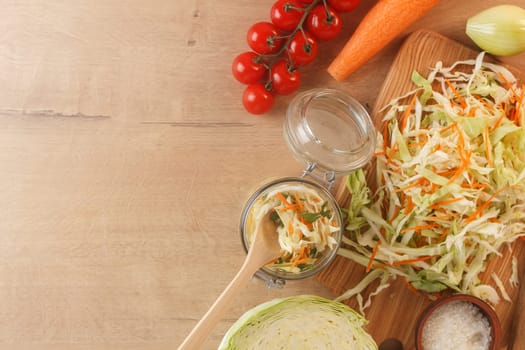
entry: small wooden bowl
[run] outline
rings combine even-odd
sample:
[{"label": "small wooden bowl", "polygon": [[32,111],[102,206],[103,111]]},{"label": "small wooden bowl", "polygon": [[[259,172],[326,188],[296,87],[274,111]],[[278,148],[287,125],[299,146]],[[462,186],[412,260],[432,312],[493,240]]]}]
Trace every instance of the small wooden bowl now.
[{"label": "small wooden bowl", "polygon": [[483,315],[485,316],[489,323],[491,330],[491,343],[489,349],[492,350],[498,350],[501,339],[501,327],[499,319],[496,313],[491,306],[479,298],[465,294],[454,294],[449,296],[443,297],[438,299],[429,305],[422,313],[417,323],[416,330],[415,341],[417,350],[424,350],[422,343],[422,336],[424,327],[428,319],[434,311],[448,303],[458,301],[462,301],[469,302],[477,306]]}]

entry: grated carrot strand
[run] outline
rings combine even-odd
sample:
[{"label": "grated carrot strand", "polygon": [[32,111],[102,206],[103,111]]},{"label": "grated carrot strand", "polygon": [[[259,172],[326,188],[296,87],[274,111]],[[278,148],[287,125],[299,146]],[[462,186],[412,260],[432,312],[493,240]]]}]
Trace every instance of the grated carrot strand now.
[{"label": "grated carrot strand", "polygon": [[468,106],[467,105],[464,99],[453,85],[448,79],[444,79],[446,83],[453,93],[457,99],[463,109],[464,109]]},{"label": "grated carrot strand", "polygon": [[372,266],[372,265],[377,254],[380,246],[381,245],[381,241],[377,241],[376,245],[374,247],[371,255],[366,268],[366,272],[368,272],[371,270]]}]

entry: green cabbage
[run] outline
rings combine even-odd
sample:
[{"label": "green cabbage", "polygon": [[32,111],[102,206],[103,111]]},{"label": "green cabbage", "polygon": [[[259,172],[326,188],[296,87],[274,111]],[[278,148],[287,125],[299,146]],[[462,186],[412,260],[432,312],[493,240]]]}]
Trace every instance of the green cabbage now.
[{"label": "green cabbage", "polygon": [[367,324],[367,320],[346,305],[317,296],[307,295],[289,297],[275,299],[262,304],[248,311],[236,321],[225,335],[218,350],[248,350],[252,349],[263,350],[293,350],[297,349],[306,350],[312,349],[335,350],[359,350],[378,349],[372,337],[362,328]]}]

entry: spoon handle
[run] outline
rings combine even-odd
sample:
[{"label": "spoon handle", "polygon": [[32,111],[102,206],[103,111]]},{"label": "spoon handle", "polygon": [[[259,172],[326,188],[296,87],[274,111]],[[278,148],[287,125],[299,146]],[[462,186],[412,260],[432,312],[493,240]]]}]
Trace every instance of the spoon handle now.
[{"label": "spoon handle", "polygon": [[199,349],[211,333],[216,324],[218,323],[226,310],[233,300],[246,284],[253,275],[258,270],[258,266],[249,263],[247,258],[239,271],[210,308],[197,324],[179,347],[178,350],[192,350]]}]

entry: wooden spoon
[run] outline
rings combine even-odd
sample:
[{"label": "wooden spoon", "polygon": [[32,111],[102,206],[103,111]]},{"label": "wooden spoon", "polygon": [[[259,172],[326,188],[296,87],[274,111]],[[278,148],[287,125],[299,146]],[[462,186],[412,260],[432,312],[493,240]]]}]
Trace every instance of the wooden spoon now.
[{"label": "wooden spoon", "polygon": [[223,314],[233,299],[240,291],[254,274],[269,261],[279,255],[280,248],[275,225],[269,218],[269,213],[267,213],[258,224],[255,230],[253,239],[244,262],[237,274],[194,328],[179,347],[178,350],[192,350],[199,349],[202,344],[206,341],[212,330]]}]

